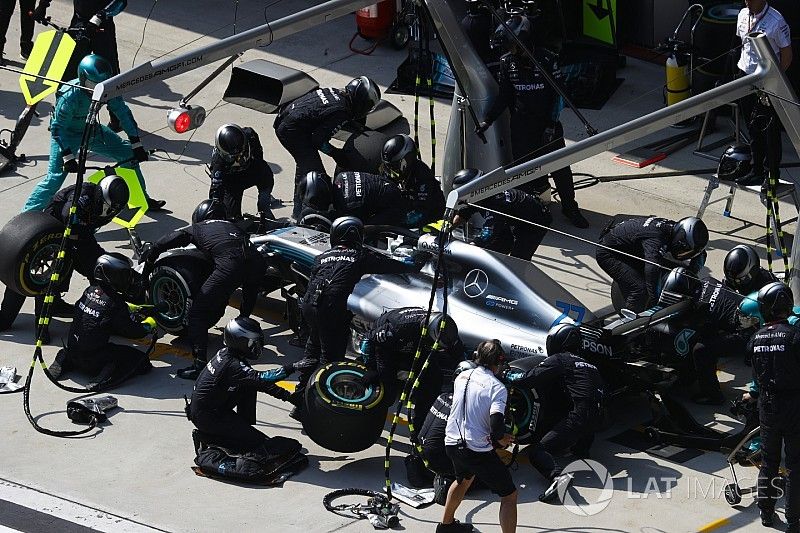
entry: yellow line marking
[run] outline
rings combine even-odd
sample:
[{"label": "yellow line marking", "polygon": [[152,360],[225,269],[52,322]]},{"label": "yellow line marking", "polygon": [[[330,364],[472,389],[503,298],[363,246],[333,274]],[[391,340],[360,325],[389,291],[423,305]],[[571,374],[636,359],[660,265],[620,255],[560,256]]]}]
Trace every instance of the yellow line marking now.
[{"label": "yellow line marking", "polygon": [[729,524],[730,522],[730,518],[721,518],[711,522],[703,526],[698,529],[698,533],[707,533],[715,530]]}]

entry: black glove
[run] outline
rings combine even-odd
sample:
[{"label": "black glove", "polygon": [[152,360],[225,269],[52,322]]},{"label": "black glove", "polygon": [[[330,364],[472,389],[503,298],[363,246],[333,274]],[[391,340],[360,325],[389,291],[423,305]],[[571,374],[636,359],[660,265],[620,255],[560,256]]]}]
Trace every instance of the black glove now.
[{"label": "black glove", "polygon": [[475,129],[475,133],[479,135],[481,135],[485,133],[491,125],[492,124],[486,121],[481,121]]},{"label": "black glove", "polygon": [[78,163],[74,155],[70,150],[65,150],[62,155],[64,172],[69,173],[77,173],[79,169]]},{"label": "black glove", "polygon": [[337,165],[341,167],[347,168],[349,165],[349,160],[343,149],[339,149],[333,148],[329,154],[331,158],[333,158]]},{"label": "black glove", "polygon": [[131,146],[133,150],[133,154],[135,159],[140,162],[148,161],[149,155],[147,151],[143,147],[140,141],[139,137],[130,137]]},{"label": "black glove", "polygon": [[38,6],[35,9],[32,14],[34,21],[42,24],[46,23],[47,19],[47,7],[44,3],[40,2]]}]

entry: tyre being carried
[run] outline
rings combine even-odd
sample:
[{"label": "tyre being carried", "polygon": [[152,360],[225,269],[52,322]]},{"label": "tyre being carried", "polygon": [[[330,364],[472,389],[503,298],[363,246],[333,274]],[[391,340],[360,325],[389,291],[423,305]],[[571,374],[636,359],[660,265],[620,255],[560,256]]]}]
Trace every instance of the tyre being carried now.
[{"label": "tyre being carried", "polygon": [[50,281],[55,260],[64,235],[64,225],[51,215],[41,211],[28,211],[15,216],[0,231],[0,281],[10,289],[26,297],[36,296],[45,292]]},{"label": "tyre being carried", "polygon": [[[193,300],[212,268],[210,262],[198,252],[196,256],[188,255],[171,255],[157,261],[149,279],[150,304],[163,306],[167,309],[154,317],[161,328],[170,333],[180,336],[185,335],[188,324],[188,313]],[[224,313],[224,307],[219,314],[220,318]]]},{"label": "tyre being carried", "polygon": [[368,370],[364,365],[353,361],[340,361],[328,364],[318,369],[311,378],[305,392],[306,413],[303,419],[303,429],[314,442],[326,449],[344,453],[353,453],[367,449],[375,443],[383,430],[388,409],[388,403],[384,397],[384,388],[382,383],[364,386],[363,379]]}]

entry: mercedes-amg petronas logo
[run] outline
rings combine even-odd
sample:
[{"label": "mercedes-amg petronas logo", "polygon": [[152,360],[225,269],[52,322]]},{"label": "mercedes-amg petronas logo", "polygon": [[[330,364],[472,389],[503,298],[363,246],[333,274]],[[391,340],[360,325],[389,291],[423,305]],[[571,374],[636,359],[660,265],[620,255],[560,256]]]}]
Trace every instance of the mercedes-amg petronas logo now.
[{"label": "mercedes-amg petronas logo", "polygon": [[468,297],[473,298],[480,296],[488,289],[488,275],[482,270],[478,269],[474,269],[467,273],[464,279],[464,292]]}]

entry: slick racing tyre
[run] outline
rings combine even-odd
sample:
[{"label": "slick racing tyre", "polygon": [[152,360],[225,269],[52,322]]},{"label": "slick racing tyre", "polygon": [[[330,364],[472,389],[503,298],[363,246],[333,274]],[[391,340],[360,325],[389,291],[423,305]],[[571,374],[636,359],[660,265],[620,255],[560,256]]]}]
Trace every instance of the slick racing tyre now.
[{"label": "slick racing tyre", "polygon": [[[505,417],[506,431],[510,434],[514,434],[517,442],[522,443],[528,443],[537,432],[541,410],[541,402],[538,394],[535,390],[520,388],[510,384],[507,385],[508,395]],[[513,371],[525,372],[537,366],[545,359],[545,355],[535,355],[511,361],[509,365]]]},{"label": "slick racing tyre", "polygon": [[362,365],[352,361],[341,361],[329,364],[317,370],[307,385],[305,398],[306,410],[303,420],[303,427],[307,435],[317,444],[329,450],[345,453],[353,453],[367,449],[376,442],[384,427],[389,402],[385,401],[383,384],[364,386],[360,381],[368,369]]},{"label": "slick racing tyre", "polygon": [[[50,281],[55,260],[63,238],[64,225],[47,213],[39,211],[30,211],[19,214],[9,221],[0,231],[0,281],[10,289],[24,296],[36,296],[45,292]],[[63,265],[62,272],[68,271],[69,265]]]},{"label": "slick racing tyre", "polygon": [[[202,284],[209,274],[211,269],[210,265],[204,264],[194,257],[173,256],[157,261],[149,279],[149,300],[152,305],[157,305],[163,302],[167,303],[167,311],[156,314],[154,318],[162,329],[177,336],[185,335],[188,324],[188,313],[194,297],[199,291]],[[220,311],[220,317],[224,312],[224,308]]]}]

